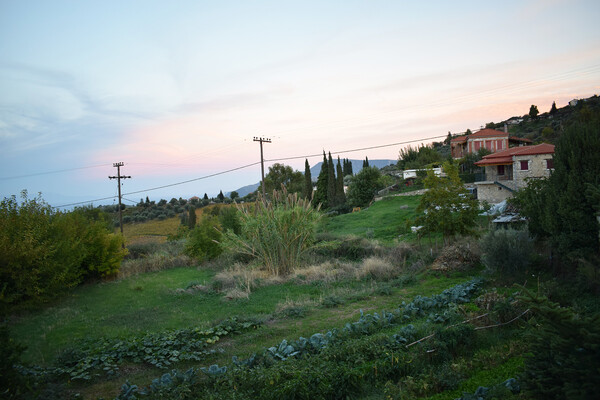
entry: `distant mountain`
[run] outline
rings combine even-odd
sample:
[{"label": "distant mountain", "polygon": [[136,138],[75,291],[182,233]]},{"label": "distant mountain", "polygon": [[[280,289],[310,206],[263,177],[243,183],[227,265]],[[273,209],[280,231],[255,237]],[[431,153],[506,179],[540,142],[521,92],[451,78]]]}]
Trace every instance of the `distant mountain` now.
[{"label": "distant mountain", "polygon": [[[260,184],[260,182],[257,183],[249,185],[247,185],[236,190],[235,191],[240,195],[238,196],[243,197],[250,193],[254,192],[255,191],[259,188]],[[231,193],[230,191],[229,193],[224,194],[229,197]]]}]

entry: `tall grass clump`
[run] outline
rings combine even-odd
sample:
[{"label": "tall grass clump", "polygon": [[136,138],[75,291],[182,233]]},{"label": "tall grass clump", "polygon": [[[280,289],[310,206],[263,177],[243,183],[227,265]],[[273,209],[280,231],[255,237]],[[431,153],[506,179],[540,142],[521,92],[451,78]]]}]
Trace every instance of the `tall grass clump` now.
[{"label": "tall grass clump", "polygon": [[492,273],[500,273],[504,275],[509,275],[524,271],[530,264],[533,251],[533,241],[529,236],[528,232],[524,230],[503,229],[501,230],[491,231],[481,239],[480,246],[483,253],[482,260],[488,271]]},{"label": "tall grass clump", "polygon": [[268,200],[259,195],[255,206],[251,209],[239,206],[241,229],[239,234],[229,231],[224,232],[228,247],[238,252],[255,258],[273,275],[287,275],[300,264],[301,257],[314,243],[314,234],[320,215],[318,208],[313,208],[310,201],[299,198],[297,194],[290,194],[283,188],[282,192],[274,191],[272,201]]}]

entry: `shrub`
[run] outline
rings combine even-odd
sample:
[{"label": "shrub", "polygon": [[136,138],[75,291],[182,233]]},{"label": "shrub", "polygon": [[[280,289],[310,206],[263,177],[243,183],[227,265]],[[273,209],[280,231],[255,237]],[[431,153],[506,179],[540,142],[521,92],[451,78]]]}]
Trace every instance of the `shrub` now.
[{"label": "shrub", "polygon": [[4,199],[0,204],[0,283],[0,303],[13,304],[24,301],[45,301],[56,296],[86,279],[112,275],[117,272],[121,261],[126,253],[122,248],[122,237],[111,233],[112,229],[110,219],[98,209],[84,208],[65,213],[54,211],[39,197],[29,200],[24,190],[20,204],[14,196]]},{"label": "shrub", "polygon": [[221,254],[223,250],[219,242],[222,238],[222,234],[218,229],[218,221],[213,216],[204,216],[196,227],[190,231],[185,248],[185,253],[190,256],[200,261],[209,260],[214,258]]},{"label": "shrub", "polygon": [[480,246],[483,253],[482,260],[487,269],[493,273],[499,273],[510,276],[512,274],[523,271],[530,265],[531,255],[533,252],[533,242],[526,231],[508,229],[506,230],[498,230],[490,232],[481,239]]},{"label": "shrub", "polygon": [[254,257],[259,260],[270,273],[277,275],[286,275],[300,264],[301,257],[314,244],[314,232],[319,216],[318,210],[313,209],[310,201],[299,198],[297,194],[287,194],[285,187],[282,192],[274,191],[273,196],[273,201],[269,202],[260,196],[253,211],[240,206],[241,233],[237,235],[231,231],[225,232],[228,245],[236,251]]}]

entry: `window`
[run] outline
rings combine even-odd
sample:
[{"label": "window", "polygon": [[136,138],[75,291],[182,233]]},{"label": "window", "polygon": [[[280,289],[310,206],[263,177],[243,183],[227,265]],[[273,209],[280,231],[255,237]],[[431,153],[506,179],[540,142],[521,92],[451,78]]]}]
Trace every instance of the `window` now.
[{"label": "window", "polygon": [[476,152],[480,149],[481,145],[481,142],[477,141],[475,142],[474,143],[474,151]]},{"label": "window", "polygon": [[503,140],[497,140],[496,143],[496,149],[498,150],[502,150],[503,148]]},{"label": "window", "polygon": [[497,167],[498,171],[498,175],[505,175],[505,166],[503,165],[498,165]]},{"label": "window", "polygon": [[546,168],[549,169],[554,169],[553,160],[554,159],[547,159],[546,162]]},{"label": "window", "polygon": [[487,150],[492,151],[492,141],[490,140],[485,142],[485,146]]},{"label": "window", "polygon": [[527,160],[524,160],[520,161],[520,169],[524,171],[528,170],[529,165],[529,161]]}]

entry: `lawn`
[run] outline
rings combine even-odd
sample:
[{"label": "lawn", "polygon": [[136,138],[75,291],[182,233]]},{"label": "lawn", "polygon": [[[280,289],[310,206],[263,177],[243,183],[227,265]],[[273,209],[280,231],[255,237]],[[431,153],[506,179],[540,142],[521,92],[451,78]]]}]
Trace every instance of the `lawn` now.
[{"label": "lawn", "polygon": [[414,240],[415,235],[411,233],[407,221],[415,217],[416,213],[416,209],[420,200],[420,196],[388,196],[374,203],[369,207],[353,213],[332,217],[326,217],[319,228],[319,232],[326,232],[337,236],[350,235],[377,239],[386,242],[391,242],[402,235],[402,240]]}]

